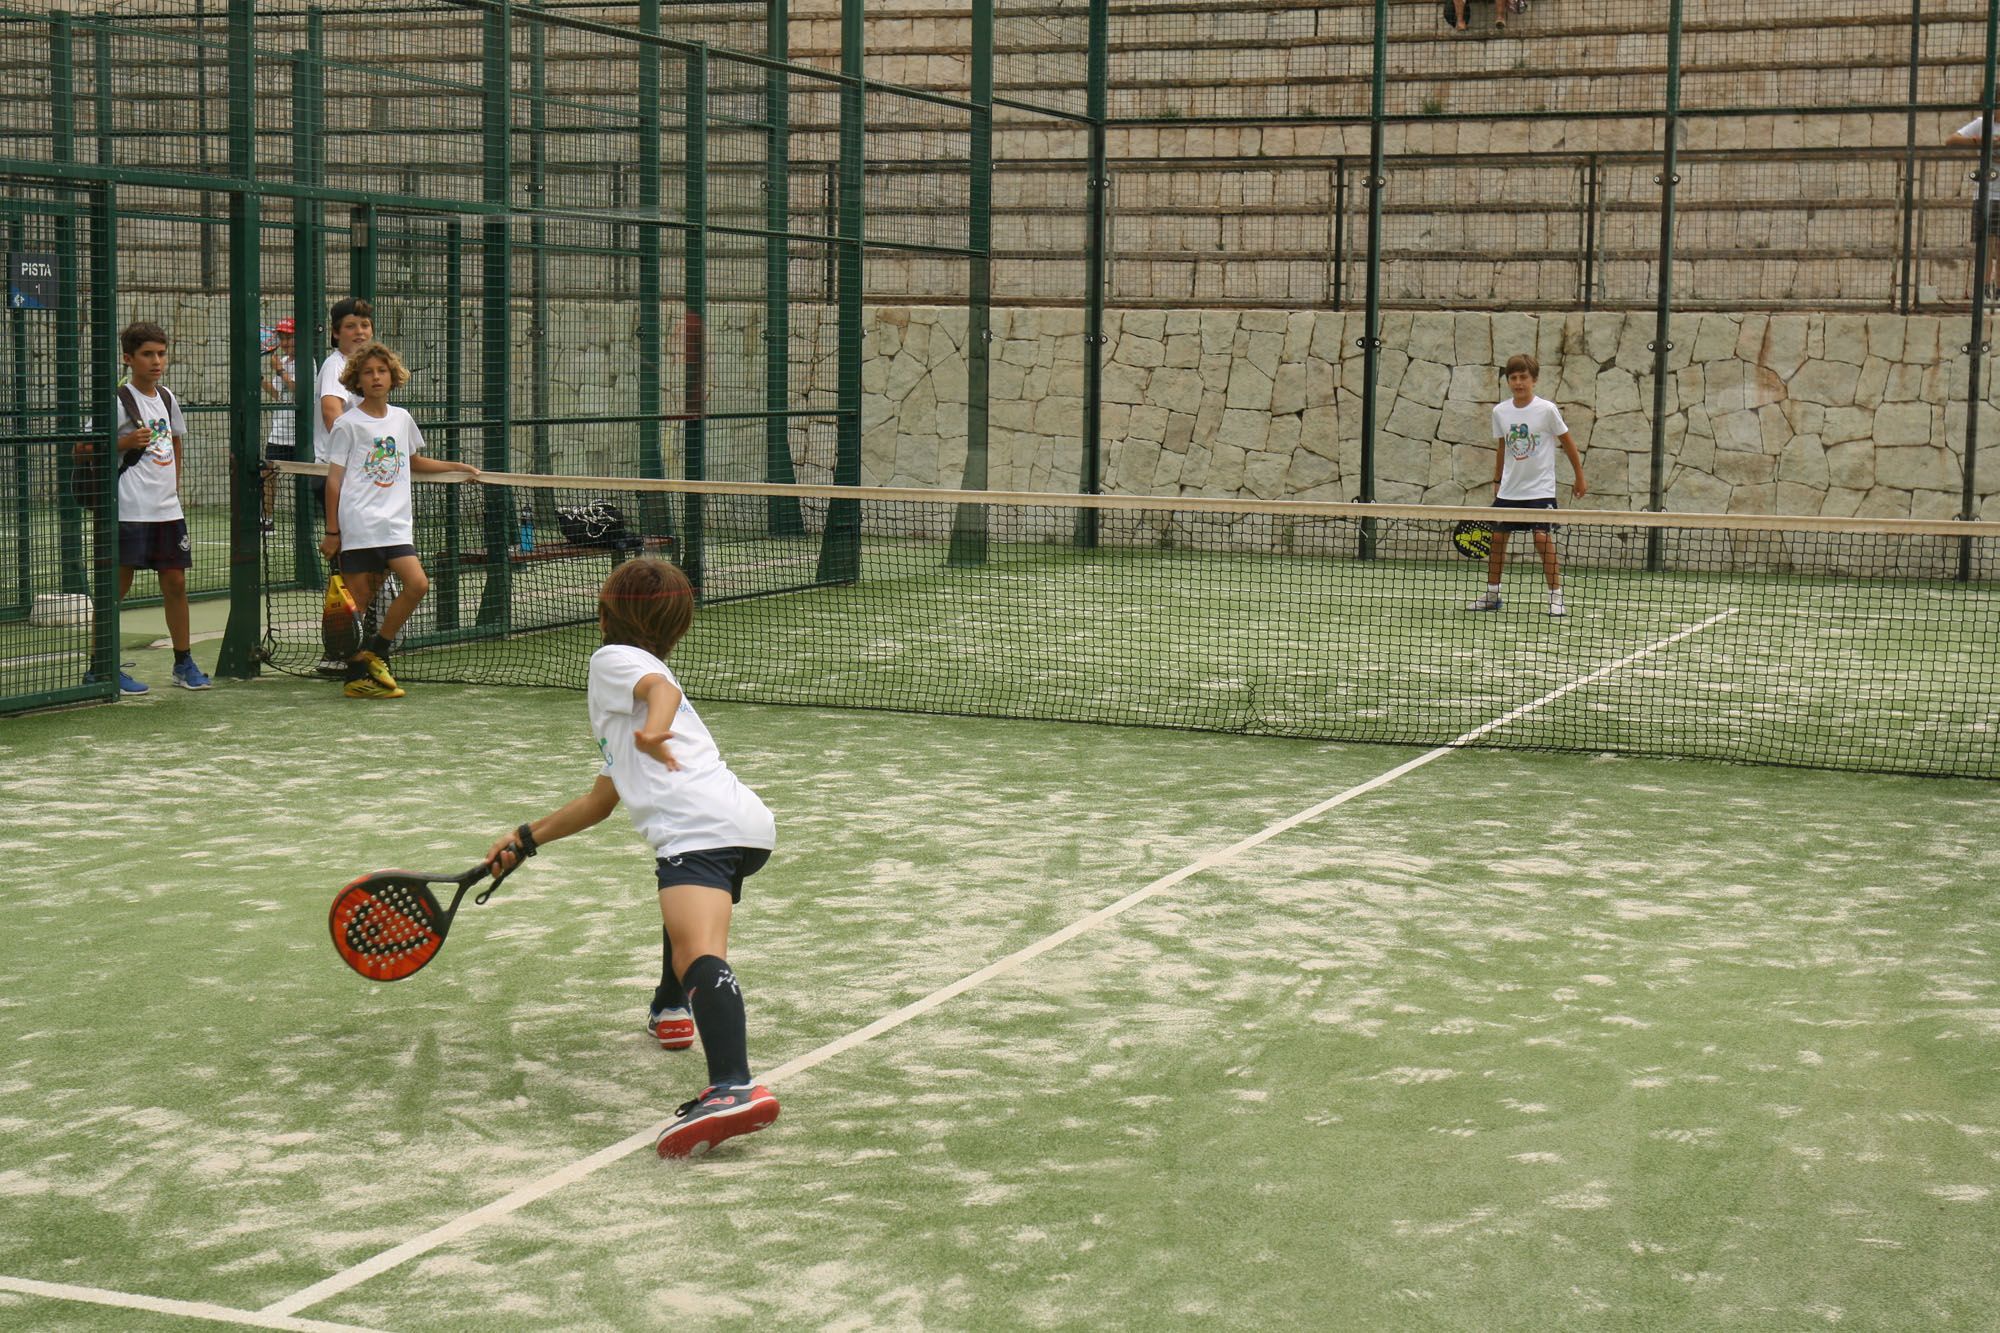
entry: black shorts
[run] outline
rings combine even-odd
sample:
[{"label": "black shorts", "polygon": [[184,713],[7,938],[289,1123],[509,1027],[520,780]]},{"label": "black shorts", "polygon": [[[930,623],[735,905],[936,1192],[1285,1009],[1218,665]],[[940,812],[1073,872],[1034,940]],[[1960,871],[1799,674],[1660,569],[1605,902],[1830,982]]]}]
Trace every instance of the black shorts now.
[{"label": "black shorts", "polygon": [[[1521,500],[1495,499],[1494,506],[1499,508],[1538,509],[1555,510],[1558,504],[1554,497],[1542,499],[1525,499]],[[1494,530],[1498,532],[1536,531],[1548,532],[1551,525],[1544,523],[1495,523]]]},{"label": "black shorts", "polygon": [[185,519],[158,521],[119,522],[119,563],[121,567],[158,570],[191,568],[191,543]]},{"label": "black shorts", "polygon": [[350,550],[344,547],[337,553],[341,572],[345,575],[379,573],[388,569],[390,561],[403,557],[412,557],[416,555],[416,548],[408,543],[398,545]]},{"label": "black shorts", "polygon": [[692,851],[658,859],[656,869],[658,887],[662,889],[685,884],[705,885],[729,892],[733,903],[740,902],[744,880],[762,868],[771,854],[768,849],[736,847]]}]

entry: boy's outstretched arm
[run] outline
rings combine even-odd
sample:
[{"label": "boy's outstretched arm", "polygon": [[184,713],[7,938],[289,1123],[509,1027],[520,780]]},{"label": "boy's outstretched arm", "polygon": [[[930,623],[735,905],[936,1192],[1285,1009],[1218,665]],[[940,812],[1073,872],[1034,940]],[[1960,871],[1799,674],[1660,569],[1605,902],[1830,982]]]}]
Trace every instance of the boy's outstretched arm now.
[{"label": "boy's outstretched arm", "polygon": [[[602,821],[616,809],[619,801],[616,789],[610,778],[599,775],[589,791],[528,826],[535,847],[587,829]],[[496,872],[510,869],[522,859],[513,849],[518,841],[518,830],[510,829],[492,844],[486,859]]]},{"label": "boy's outstretched arm", "polygon": [[1558,439],[1561,448],[1567,456],[1573,471],[1573,482],[1572,491],[1573,497],[1582,497],[1588,494],[1588,489],[1581,463],[1579,452],[1570,433],[1566,431]]},{"label": "boy's outstretched arm", "polygon": [[479,469],[474,465],[467,463],[433,458],[427,454],[417,453],[411,455],[410,464],[412,473],[461,472],[466,473],[475,481],[480,479]]}]

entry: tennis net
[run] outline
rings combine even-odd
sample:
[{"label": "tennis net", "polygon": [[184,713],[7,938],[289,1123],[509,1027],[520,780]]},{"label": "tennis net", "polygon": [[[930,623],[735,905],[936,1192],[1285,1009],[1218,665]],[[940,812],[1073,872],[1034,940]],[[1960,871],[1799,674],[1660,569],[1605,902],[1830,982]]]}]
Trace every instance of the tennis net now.
[{"label": "tennis net", "polygon": [[[1487,583],[1477,530],[1495,510],[1134,497],[1089,497],[496,475],[483,484],[418,484],[418,548],[433,586],[396,648],[399,680],[581,687],[596,639],[595,590],[616,562],[642,554],[676,560],[696,583],[703,607],[673,663],[694,698],[1155,726],[1338,740],[1611,752],[1907,773],[2000,777],[2000,524],[1563,512],[1554,528],[1567,614],[1553,617],[1531,534],[1513,534],[1500,610],[1470,612]],[[290,516],[308,510],[287,505],[265,545],[266,661],[285,672],[311,673],[320,659],[324,569]]]}]

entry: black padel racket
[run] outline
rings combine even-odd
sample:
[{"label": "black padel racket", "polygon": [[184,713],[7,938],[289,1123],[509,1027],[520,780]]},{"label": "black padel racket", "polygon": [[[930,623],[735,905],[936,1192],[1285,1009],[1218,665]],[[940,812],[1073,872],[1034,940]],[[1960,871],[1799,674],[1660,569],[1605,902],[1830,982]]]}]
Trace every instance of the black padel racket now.
[{"label": "black padel racket", "polygon": [[[355,880],[340,891],[330,908],[329,925],[333,943],[340,956],[355,972],[374,981],[393,981],[407,978],[423,968],[440,950],[465,892],[492,873],[490,865],[483,863],[455,876],[432,876],[403,871],[378,872]],[[514,867],[497,875],[474,902],[483,905]],[[431,885],[453,885],[457,890],[448,906],[442,906]]]},{"label": "black padel racket", "polygon": [[1469,560],[1485,560],[1490,556],[1493,532],[1486,523],[1468,520],[1455,525],[1450,536],[1451,543],[1456,553]]}]

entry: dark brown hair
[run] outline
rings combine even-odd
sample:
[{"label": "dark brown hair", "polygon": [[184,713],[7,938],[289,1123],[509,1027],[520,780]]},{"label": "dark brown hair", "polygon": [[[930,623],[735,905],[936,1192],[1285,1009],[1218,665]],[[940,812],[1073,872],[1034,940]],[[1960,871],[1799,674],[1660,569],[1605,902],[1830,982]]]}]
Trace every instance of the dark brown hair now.
[{"label": "dark brown hair", "polygon": [[685,574],[673,564],[657,559],[634,559],[618,566],[601,587],[599,601],[605,643],[638,646],[664,659],[691,626],[695,594]]},{"label": "dark brown hair", "polygon": [[1526,371],[1534,380],[1539,378],[1539,363],[1534,356],[1524,353],[1511,356],[1505,365],[1505,373],[1510,376],[1517,371]]},{"label": "dark brown hair", "polygon": [[168,338],[163,328],[156,323],[141,321],[128,325],[120,334],[120,349],[127,355],[134,355],[147,343],[156,342],[167,346]]},{"label": "dark brown hair", "polygon": [[359,316],[373,322],[372,303],[365,298],[349,297],[334,304],[330,311],[330,336],[337,342],[339,329],[346,318],[352,316]]},{"label": "dark brown hair", "polygon": [[391,372],[391,390],[399,389],[410,380],[410,373],[394,350],[379,342],[371,342],[359,350],[344,368],[340,376],[340,383],[351,393],[360,394],[360,373],[368,362],[375,359],[385,360]]}]

